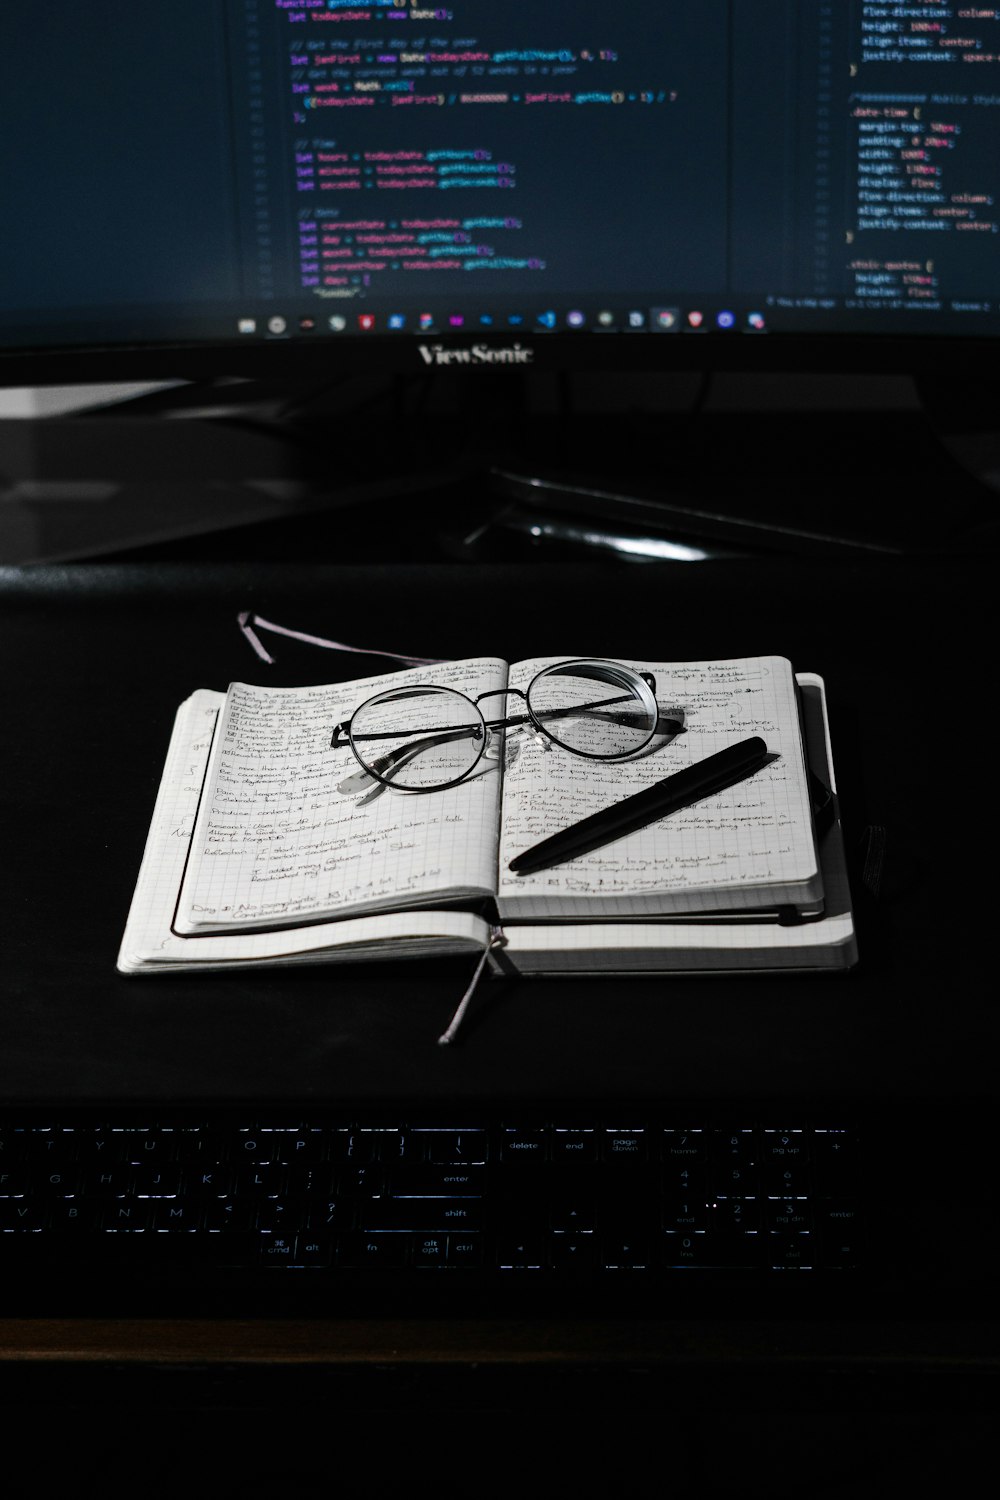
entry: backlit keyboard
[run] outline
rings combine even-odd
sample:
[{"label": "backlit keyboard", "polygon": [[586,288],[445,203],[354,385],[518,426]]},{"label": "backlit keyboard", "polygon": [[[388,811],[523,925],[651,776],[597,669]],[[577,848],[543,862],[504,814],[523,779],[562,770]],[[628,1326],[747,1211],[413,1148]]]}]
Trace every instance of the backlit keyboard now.
[{"label": "backlit keyboard", "polygon": [[671,1278],[680,1273],[727,1273],[760,1278],[788,1272],[818,1276],[855,1271],[865,1260],[861,1133],[839,1117],[796,1124],[781,1120],[673,1118],[630,1108],[598,1118],[593,1110],[487,1116],[465,1108],[432,1117],[362,1113],[279,1116],[175,1116],[11,1118],[0,1120],[0,1258],[33,1259],[298,1271],[330,1277],[359,1273],[541,1279],[551,1283],[580,1278]]}]

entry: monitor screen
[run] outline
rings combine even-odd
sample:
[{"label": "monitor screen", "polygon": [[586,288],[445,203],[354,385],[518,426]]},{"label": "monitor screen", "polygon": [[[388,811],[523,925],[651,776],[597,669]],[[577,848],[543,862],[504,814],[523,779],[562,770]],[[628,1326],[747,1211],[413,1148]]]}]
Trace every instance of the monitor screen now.
[{"label": "monitor screen", "polygon": [[6,143],[0,247],[0,360],[7,377],[74,370],[74,357],[132,356],[136,372],[336,366],[408,369],[470,365],[687,365],[705,361],[763,366],[797,347],[820,365],[844,347],[901,350],[986,347],[1000,332],[1000,10],[943,0],[616,0],[171,0],[168,5],[50,0],[4,17],[0,83]]}]

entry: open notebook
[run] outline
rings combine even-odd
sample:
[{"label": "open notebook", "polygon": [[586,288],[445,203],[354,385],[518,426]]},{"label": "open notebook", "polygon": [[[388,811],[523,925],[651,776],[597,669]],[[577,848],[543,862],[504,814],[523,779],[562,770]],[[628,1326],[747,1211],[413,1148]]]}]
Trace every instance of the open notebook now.
[{"label": "open notebook", "polygon": [[[685,732],[632,762],[583,761],[526,734],[508,733],[502,761],[484,762],[473,778],[447,790],[420,796],[363,784],[352,796],[339,791],[357,768],[349,751],[330,751],[330,729],[382,685],[429,681],[458,687],[471,697],[529,681],[545,662],[465,661],[330,686],[278,690],[234,683],[227,694],[197,691],[179,710],[119,959],[122,972],[447,953],[485,948],[500,927],[497,966],[522,972],[849,966],[856,955],[838,826],[815,838],[806,755],[822,781],[833,782],[820,680],[795,676],[784,657],[710,663],[633,664],[656,674],[658,702],[683,709]],[[750,734],[761,734],[777,758],[754,778],[578,859],[529,877],[510,874],[508,861],[539,838]]]}]

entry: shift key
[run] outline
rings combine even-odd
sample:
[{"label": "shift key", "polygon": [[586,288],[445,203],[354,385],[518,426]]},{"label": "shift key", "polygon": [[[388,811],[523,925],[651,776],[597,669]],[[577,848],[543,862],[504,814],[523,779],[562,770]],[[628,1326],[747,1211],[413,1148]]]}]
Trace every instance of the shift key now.
[{"label": "shift key", "polygon": [[474,1198],[456,1198],[438,1197],[416,1198],[383,1197],[369,1199],[361,1208],[361,1227],[366,1230],[399,1231],[430,1231],[441,1232],[450,1230],[475,1231],[481,1229],[481,1201]]}]

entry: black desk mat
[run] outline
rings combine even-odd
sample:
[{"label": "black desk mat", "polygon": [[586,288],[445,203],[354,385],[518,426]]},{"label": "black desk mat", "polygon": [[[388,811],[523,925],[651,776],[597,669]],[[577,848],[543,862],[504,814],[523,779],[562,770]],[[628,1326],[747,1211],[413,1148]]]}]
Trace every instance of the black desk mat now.
[{"label": "black desk mat", "polygon": [[[993,571],[972,561],[845,563],[750,561],[695,566],[251,567],[84,565],[4,571],[0,578],[4,736],[4,999],[0,1020],[0,1098],[10,1101],[169,1101],[597,1098],[990,1099],[997,1024],[987,966],[991,943],[979,910],[994,862],[985,808],[990,767],[983,723],[992,680],[977,614]],[[236,627],[241,608],[317,634],[431,656],[593,651],[678,659],[776,651],[825,676],[859,918],[861,963],[849,976],[495,981],[483,987],[459,1047],[434,1045],[470,973],[466,962],[309,969],[285,973],[121,978],[114,965],[176,705],[197,685],[223,689],[232,678],[294,684],[369,674],[382,664],[271,638],[276,665],[261,664]],[[877,899],[864,880],[865,839],[884,829],[886,858]]]},{"label": "black desk mat", "polygon": [[[889,1474],[902,1483],[935,1460],[953,1464],[949,1442],[984,1442],[999,1371],[994,1256],[998,1205],[992,1159],[998,1017],[992,971],[991,671],[988,616],[995,582],[990,561],[789,563],[761,560],[694,566],[421,567],[86,565],[0,571],[0,662],[4,731],[0,807],[3,929],[0,1088],[2,1110],[142,1107],[151,1118],[171,1105],[331,1107],[346,1100],[533,1104],[575,1099],[758,1105],[807,1114],[829,1101],[878,1122],[875,1192],[883,1221],[899,1207],[921,1241],[897,1280],[884,1263],[861,1299],[807,1303],[816,1323],[753,1298],[695,1319],[679,1291],[665,1321],[649,1322],[649,1308],[587,1304],[557,1326],[554,1308],[486,1304],[487,1322],[468,1324],[460,1298],[417,1324],[413,1308],[347,1303],[232,1288],[166,1308],[160,1291],[107,1283],[107,1297],[58,1303],[48,1272],[9,1274],[0,1364],[10,1409],[31,1416],[57,1402],[71,1431],[90,1431],[111,1404],[136,1416],[172,1383],[175,1411],[201,1433],[224,1410],[225,1422],[306,1409],[326,1417],[350,1395],[352,1428],[380,1447],[383,1413],[416,1412],[415,1425],[463,1407],[495,1443],[511,1416],[588,1412],[636,1445],[633,1416],[681,1446],[739,1433],[737,1481],[758,1473],[762,1454],[816,1449],[832,1489]],[[274,640],[275,666],[257,661],[235,624],[243,608],[304,631],[431,656],[587,652],[684,659],[773,651],[825,676],[859,924],[861,962],[848,976],[500,981],[483,988],[458,1047],[434,1043],[471,971],[468,962],[124,979],[114,966],[176,705],[194,688],[243,679],[292,684],[366,675],[379,664]],[[262,1453],[266,1476],[291,1473],[285,1444]],[[884,840],[884,864],[864,860]],[[893,1146],[907,1170],[891,1175]],[[768,1469],[766,1493],[784,1493]]]}]

